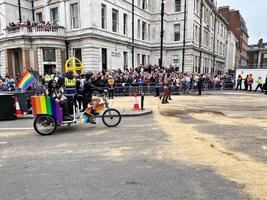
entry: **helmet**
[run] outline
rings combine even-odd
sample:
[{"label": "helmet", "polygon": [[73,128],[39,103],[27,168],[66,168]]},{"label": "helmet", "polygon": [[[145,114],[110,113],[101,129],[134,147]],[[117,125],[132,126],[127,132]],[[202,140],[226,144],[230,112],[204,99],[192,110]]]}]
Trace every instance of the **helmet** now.
[{"label": "helmet", "polygon": [[89,71],[90,72],[86,72],[85,77],[88,79],[92,77],[94,73]]}]

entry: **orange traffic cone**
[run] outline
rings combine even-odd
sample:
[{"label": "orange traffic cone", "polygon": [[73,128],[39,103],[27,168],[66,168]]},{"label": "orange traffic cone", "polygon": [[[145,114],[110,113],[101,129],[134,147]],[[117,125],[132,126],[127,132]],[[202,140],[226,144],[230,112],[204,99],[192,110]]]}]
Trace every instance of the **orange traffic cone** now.
[{"label": "orange traffic cone", "polygon": [[133,107],[133,111],[140,111],[140,109],[137,98],[137,94],[135,94],[135,102]]},{"label": "orange traffic cone", "polygon": [[16,117],[19,118],[23,117],[24,115],[20,108],[18,99],[19,98],[15,97],[15,101],[16,111]]}]

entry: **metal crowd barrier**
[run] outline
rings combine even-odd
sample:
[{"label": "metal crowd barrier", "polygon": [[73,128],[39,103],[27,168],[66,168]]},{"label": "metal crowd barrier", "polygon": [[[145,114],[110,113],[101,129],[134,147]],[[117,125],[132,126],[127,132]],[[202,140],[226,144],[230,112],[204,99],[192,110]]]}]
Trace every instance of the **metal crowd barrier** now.
[{"label": "metal crowd barrier", "polygon": [[[116,86],[114,89],[114,95],[119,96],[131,96],[137,94],[154,95],[158,95],[162,93],[163,93],[163,86],[156,86],[158,85],[149,86],[143,85],[145,86]],[[203,91],[222,90],[233,90],[235,86],[235,84],[233,83],[227,82],[223,84],[219,83],[208,82],[204,82],[203,85]],[[170,87],[171,91],[171,93],[175,95],[178,94],[187,94],[198,90],[197,86],[194,82],[193,84],[181,84],[179,88],[176,86],[172,86]]]}]

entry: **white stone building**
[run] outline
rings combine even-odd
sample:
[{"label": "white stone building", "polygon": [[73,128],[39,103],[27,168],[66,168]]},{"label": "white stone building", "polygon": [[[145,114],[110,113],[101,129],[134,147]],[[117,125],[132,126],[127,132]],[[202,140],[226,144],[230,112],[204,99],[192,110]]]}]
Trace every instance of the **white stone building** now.
[{"label": "white stone building", "polygon": [[238,49],[237,48],[238,39],[235,36],[231,31],[228,31],[227,49],[226,64],[226,71],[231,70],[235,70],[236,66],[237,54]]},{"label": "white stone building", "polygon": [[[54,67],[59,71],[64,71],[64,66],[67,56],[74,55],[80,58],[85,66],[86,70],[94,70],[126,68],[132,68],[132,0],[34,0],[33,9],[31,0],[21,0],[21,13],[22,21],[30,20],[52,22],[58,25],[47,29],[42,26],[34,26],[30,29],[26,26],[18,26],[20,28],[6,29],[10,22],[18,22],[19,12],[16,0],[0,0],[1,22],[0,42],[1,62],[1,75],[9,74],[13,75],[31,67],[43,74],[50,68]],[[185,71],[204,72],[225,72],[226,58],[227,23],[217,12],[213,0],[188,0],[185,7],[185,0],[165,0],[163,66],[174,65]],[[135,17],[134,23],[135,47],[134,58],[135,66],[142,64],[158,64],[160,53],[160,24],[161,0],[135,0]],[[182,66],[183,54],[184,56],[184,67]],[[187,24],[184,30],[184,21]],[[185,31],[185,42],[183,36]]]}]

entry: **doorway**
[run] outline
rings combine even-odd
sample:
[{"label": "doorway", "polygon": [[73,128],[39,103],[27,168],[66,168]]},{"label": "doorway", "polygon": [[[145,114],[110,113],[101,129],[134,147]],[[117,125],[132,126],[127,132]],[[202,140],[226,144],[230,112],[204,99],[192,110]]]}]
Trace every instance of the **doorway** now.
[{"label": "doorway", "polygon": [[44,75],[50,73],[51,72],[55,72],[56,68],[56,65],[52,64],[45,64],[44,67]]},{"label": "doorway", "polygon": [[20,49],[10,49],[8,50],[7,51],[7,70],[8,68],[7,74],[11,75],[9,76],[14,76],[18,74],[23,74],[23,70],[24,70],[22,66],[22,50]]}]

